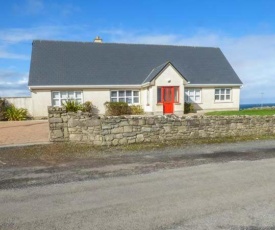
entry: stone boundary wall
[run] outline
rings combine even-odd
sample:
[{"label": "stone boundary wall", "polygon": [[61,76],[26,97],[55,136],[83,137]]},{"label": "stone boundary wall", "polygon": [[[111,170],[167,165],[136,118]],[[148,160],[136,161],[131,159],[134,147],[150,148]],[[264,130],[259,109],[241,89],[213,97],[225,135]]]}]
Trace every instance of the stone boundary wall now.
[{"label": "stone boundary wall", "polygon": [[95,145],[119,145],[146,142],[155,142],[179,139],[203,138],[224,137],[246,136],[261,135],[275,135],[275,116],[186,116],[181,117],[173,116],[139,116],[99,117],[95,117],[88,113],[66,113],[65,108],[48,107],[49,114],[50,140],[54,142],[61,141],[65,141],[88,142]]}]

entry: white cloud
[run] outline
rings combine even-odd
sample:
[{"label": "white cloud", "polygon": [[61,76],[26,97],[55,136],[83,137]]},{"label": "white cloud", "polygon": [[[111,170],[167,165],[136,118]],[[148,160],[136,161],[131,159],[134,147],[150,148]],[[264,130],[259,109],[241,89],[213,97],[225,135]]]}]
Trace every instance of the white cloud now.
[{"label": "white cloud", "polygon": [[22,28],[14,28],[10,29],[0,30],[0,41],[2,44],[9,45],[22,42],[31,41],[35,39],[48,39],[53,38],[57,36],[60,36],[65,33],[68,29],[68,27],[53,26],[39,26],[41,27]]},{"label": "white cloud", "polygon": [[[80,30],[86,31],[82,27],[72,26],[38,26],[40,27],[22,28],[0,29],[0,58],[11,59],[17,59],[26,60],[30,59],[30,50],[32,41],[38,39],[50,39],[48,40],[67,38],[72,34],[79,34]],[[21,49],[25,45],[28,50],[23,51],[26,53],[16,53],[10,50],[18,50],[16,49],[19,45]],[[28,55],[24,54],[27,53]]]},{"label": "white cloud", "polygon": [[12,70],[0,70],[0,97],[22,96],[26,96],[30,94],[27,84],[28,82],[28,73],[23,73]]},{"label": "white cloud", "polygon": [[261,93],[264,93],[263,98],[264,103],[275,102],[274,94],[275,82],[275,35],[251,35],[239,37],[232,37],[211,32],[201,31],[192,36],[186,36],[175,34],[147,34],[136,32],[128,32],[120,30],[110,30],[101,32],[110,35],[112,42],[134,43],[157,44],[185,45],[194,46],[202,46],[219,47],[223,52],[230,63],[243,82],[244,86],[241,91],[241,103],[259,103],[261,100]]},{"label": "white cloud", "polygon": [[31,58],[27,55],[19,54],[11,53],[13,52],[8,52],[4,50],[1,50],[1,47],[0,49],[0,60],[1,58],[6,59],[19,59],[24,60],[28,60]]}]

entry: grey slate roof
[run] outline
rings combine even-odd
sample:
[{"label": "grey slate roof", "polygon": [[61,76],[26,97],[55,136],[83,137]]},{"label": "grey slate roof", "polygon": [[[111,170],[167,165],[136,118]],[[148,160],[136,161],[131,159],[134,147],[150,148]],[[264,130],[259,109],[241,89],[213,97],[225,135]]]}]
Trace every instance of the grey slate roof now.
[{"label": "grey slate roof", "polygon": [[46,41],[35,40],[33,43],[30,72],[29,77],[29,86],[88,85],[121,85],[142,84],[146,78],[152,80],[155,75],[169,62],[192,84],[243,84],[219,48],[178,46],[158,45],[128,44],[104,43],[82,42]]}]

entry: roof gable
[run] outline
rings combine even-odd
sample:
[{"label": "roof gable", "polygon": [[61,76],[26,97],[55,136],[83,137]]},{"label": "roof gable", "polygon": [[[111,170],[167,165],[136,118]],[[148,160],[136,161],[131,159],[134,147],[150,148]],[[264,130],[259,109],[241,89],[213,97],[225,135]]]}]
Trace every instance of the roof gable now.
[{"label": "roof gable", "polygon": [[172,66],[175,71],[186,81],[189,81],[182,75],[183,74],[179,72],[171,62],[167,62],[165,63],[164,63],[160,65],[153,69],[147,77],[143,82],[144,83],[150,82],[152,81],[160,75],[168,66]]},{"label": "roof gable", "polygon": [[88,85],[139,85],[143,83],[146,78],[155,76],[161,68],[160,63],[166,64],[168,59],[181,75],[193,84],[242,84],[239,78],[222,53],[218,48],[193,47],[181,46],[123,44],[83,42],[40,41],[34,41],[33,45],[29,81],[29,86]]}]

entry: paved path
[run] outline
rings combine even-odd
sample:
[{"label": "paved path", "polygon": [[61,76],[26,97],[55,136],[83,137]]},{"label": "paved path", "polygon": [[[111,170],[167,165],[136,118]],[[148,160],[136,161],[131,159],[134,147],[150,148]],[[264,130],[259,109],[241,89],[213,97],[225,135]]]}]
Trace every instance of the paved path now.
[{"label": "paved path", "polygon": [[9,229],[31,230],[48,229],[82,229],[105,230],[110,229],[153,230],[212,229],[230,229],[234,230],[245,229],[250,230],[275,229],[275,166],[275,158],[255,161],[243,161],[218,164],[212,164],[161,171],[155,173],[95,180],[55,185],[51,185],[18,189],[0,190],[0,229],[4,230]]},{"label": "paved path", "polygon": [[49,138],[49,132],[48,121],[46,120],[33,120],[29,121],[10,121],[0,122],[0,146],[16,145],[27,144],[41,143],[48,142]]}]

